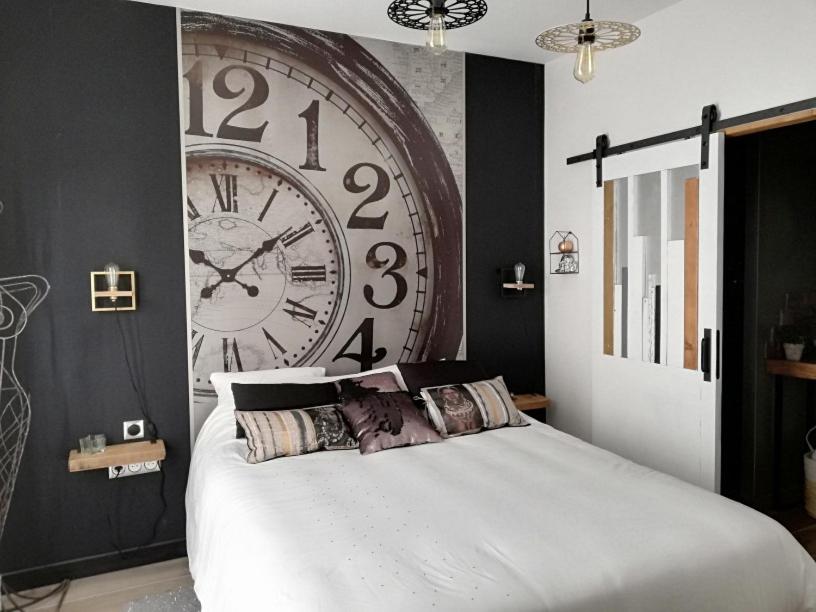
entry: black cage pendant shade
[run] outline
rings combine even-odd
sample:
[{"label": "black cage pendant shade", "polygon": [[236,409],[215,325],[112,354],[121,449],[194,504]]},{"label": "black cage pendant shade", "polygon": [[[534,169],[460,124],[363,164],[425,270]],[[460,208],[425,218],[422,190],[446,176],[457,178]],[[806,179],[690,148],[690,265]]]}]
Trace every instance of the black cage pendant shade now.
[{"label": "black cage pendant shade", "polygon": [[485,0],[393,0],[388,9],[388,15],[391,20],[404,27],[428,31],[426,45],[433,54],[443,54],[447,48],[446,31],[470,25],[480,20],[487,12],[487,4]]}]

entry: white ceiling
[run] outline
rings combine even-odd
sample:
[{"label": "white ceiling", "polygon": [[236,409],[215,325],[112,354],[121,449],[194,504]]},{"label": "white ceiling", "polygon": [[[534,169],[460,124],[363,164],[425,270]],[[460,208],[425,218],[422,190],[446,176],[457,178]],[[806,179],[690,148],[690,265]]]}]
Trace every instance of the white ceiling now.
[{"label": "white ceiling", "polygon": [[[223,14],[414,44],[424,44],[424,32],[406,29],[390,21],[385,12],[391,0],[141,0],[151,3]],[[557,56],[539,49],[533,41],[543,29],[582,20],[585,9],[584,0],[488,0],[488,14],[476,24],[449,32],[449,47],[455,50],[520,60],[543,63]],[[592,5],[592,16],[597,19],[635,22],[680,0],[593,0]]]}]

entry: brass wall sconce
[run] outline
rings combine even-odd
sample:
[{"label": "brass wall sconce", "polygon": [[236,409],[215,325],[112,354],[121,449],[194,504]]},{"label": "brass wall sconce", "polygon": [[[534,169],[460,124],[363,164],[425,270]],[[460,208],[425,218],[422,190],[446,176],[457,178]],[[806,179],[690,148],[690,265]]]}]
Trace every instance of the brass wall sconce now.
[{"label": "brass wall sconce", "polygon": [[97,312],[132,311],[136,310],[136,296],[135,271],[121,271],[116,263],[110,263],[105,266],[105,271],[98,272],[94,271],[90,273],[92,306],[92,311]]}]

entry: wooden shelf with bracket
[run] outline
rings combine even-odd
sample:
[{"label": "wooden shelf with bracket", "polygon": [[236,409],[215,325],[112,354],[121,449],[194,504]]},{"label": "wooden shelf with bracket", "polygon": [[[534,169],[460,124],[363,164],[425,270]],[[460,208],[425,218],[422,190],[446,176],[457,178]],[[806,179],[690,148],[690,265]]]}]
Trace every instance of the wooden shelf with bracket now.
[{"label": "wooden shelf with bracket", "polygon": [[154,461],[163,461],[166,457],[166,448],[163,440],[159,439],[155,441],[142,441],[111,445],[106,447],[105,451],[93,454],[83,454],[74,448],[69,452],[68,464],[69,472],[78,472],[91,470],[104,469],[115,466],[142,463]]}]

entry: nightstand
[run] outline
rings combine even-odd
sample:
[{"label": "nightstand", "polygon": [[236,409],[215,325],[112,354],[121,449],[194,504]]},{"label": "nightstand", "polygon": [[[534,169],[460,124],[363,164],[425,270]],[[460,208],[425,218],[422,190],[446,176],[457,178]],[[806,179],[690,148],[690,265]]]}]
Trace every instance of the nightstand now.
[{"label": "nightstand", "polygon": [[531,412],[533,417],[546,423],[546,410],[550,405],[550,399],[546,396],[535,393],[530,394],[525,394],[511,395],[518,410],[524,412]]}]

